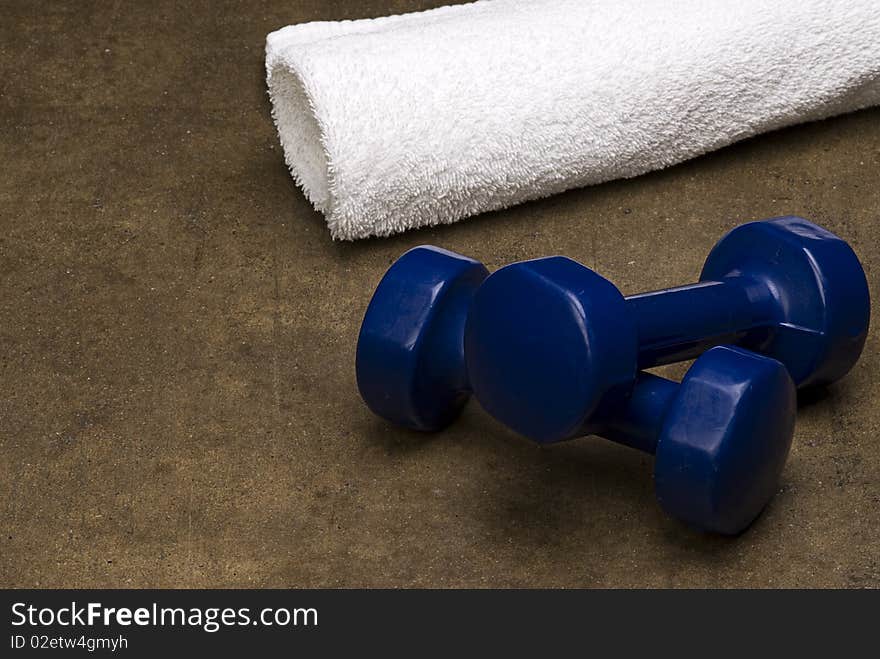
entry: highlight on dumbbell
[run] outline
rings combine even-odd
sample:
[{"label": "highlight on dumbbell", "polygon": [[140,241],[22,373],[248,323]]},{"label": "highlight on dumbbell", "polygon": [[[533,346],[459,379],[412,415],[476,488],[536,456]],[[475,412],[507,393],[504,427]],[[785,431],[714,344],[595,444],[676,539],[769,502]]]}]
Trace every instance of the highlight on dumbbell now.
[{"label": "highlight on dumbbell", "polygon": [[597,408],[626,395],[639,369],[696,356],[715,344],[734,343],[781,361],[798,386],[827,384],[845,375],[858,359],[866,338],[870,314],[867,284],[861,265],[851,248],[839,237],[801,218],[785,217],[742,225],[732,230],[711,250],[698,283],[625,298],[611,282],[571,259],[557,256],[512,264],[489,275],[474,297],[465,328],[466,364],[472,390],[485,410],[512,429],[539,442],[558,441],[585,434],[588,422]]}]

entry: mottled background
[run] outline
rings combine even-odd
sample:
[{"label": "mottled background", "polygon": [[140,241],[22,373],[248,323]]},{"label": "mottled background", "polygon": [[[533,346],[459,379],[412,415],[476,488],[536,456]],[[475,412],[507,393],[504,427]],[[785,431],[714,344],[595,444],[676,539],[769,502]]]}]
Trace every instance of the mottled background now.
[{"label": "mottled background", "polygon": [[437,229],[351,244],[335,243],[287,173],[270,117],[263,76],[263,43],[267,32],[293,22],[373,16],[429,7],[437,2],[38,2],[0,1],[0,586],[442,586],[880,586],[879,322],[870,333],[864,356],[846,380],[801,404],[794,447],[775,502],[749,532],[734,540],[702,536],[663,516],[653,498],[651,457],[592,437],[542,450],[509,433],[473,404],[450,430],[432,437],[399,430],[372,416],[358,398],[352,371],[360,317],[379,278],[395,257],[414,244],[433,243],[483,259],[492,269],[512,260],[563,252],[597,269],[628,293],[691,281],[717,237],[742,221],[793,212],[813,219],[849,240],[864,263],[875,300],[880,262],[880,110],[871,110],[766,135],[662,172],[577,191]]}]

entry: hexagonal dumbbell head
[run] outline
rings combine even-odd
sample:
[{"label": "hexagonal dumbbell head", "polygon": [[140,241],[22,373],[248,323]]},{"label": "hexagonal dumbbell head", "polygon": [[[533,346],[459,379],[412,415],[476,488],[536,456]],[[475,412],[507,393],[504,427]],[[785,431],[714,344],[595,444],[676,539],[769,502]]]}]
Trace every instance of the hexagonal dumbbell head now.
[{"label": "hexagonal dumbbell head", "polygon": [[538,442],[553,442],[583,434],[591,417],[607,397],[613,398],[628,392],[636,375],[637,340],[635,326],[622,296],[612,284],[597,274],[564,257],[550,257],[512,264],[493,273],[477,291],[465,328],[465,353],[471,385],[483,407],[498,420],[520,433]]},{"label": "hexagonal dumbbell head", "polygon": [[382,279],[369,304],[361,327],[356,354],[357,383],[363,399],[374,413],[394,423],[410,428],[429,431],[443,428],[457,416],[470,395],[463,351],[463,331],[467,311],[476,289],[488,274],[484,266],[475,260],[435,247],[421,246],[408,251],[395,262]]},{"label": "hexagonal dumbbell head", "polygon": [[661,420],[656,447],[655,488],[657,499],[667,513],[700,529],[725,534],[737,534],[749,526],[774,495],[790,448],[796,413],[795,388],[786,369],[780,362],[738,348],[716,347],[701,355],[687,372]]},{"label": "hexagonal dumbbell head", "polygon": [[851,247],[836,235],[800,217],[787,216],[769,220],[747,223],[734,228],[717,243],[704,264],[700,280],[734,282],[745,279],[761,284],[759,288],[771,302],[765,305],[773,315],[772,332],[754,331],[740,343],[784,362],[798,386],[825,385],[843,377],[857,361],[864,347],[870,319],[870,299],[864,270]]}]

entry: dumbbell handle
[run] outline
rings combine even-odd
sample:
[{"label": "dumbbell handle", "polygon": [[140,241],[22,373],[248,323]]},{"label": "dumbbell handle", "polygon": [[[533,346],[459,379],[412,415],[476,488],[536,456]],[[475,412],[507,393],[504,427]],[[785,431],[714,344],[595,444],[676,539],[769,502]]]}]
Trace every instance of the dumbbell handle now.
[{"label": "dumbbell handle", "polygon": [[664,418],[680,386],[678,383],[649,373],[642,372],[638,376],[630,396],[623,408],[616,410],[612,416],[604,422],[600,428],[595,429],[595,433],[612,440],[651,454],[655,453]]},{"label": "dumbbell handle", "polygon": [[771,328],[779,305],[766,285],[746,277],[733,277],[720,281],[706,281],[683,286],[629,296],[625,298],[637,322],[639,345],[639,368],[645,368],[694,358],[712,346],[728,343],[739,343],[748,333]]}]

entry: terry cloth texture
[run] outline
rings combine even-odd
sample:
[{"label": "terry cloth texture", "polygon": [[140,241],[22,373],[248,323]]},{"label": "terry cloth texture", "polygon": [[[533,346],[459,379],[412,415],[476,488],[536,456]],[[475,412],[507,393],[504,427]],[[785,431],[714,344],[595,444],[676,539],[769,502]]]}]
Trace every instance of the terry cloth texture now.
[{"label": "terry cloth texture", "polygon": [[485,0],[474,3],[379,19],[292,25],[267,35],[267,78],[274,116],[288,167],[316,209],[324,213],[332,236],[340,240],[389,235],[420,226],[454,222],[465,217],[573,188],[662,168],[759,133],[880,103],[880,0],[678,0]]}]

